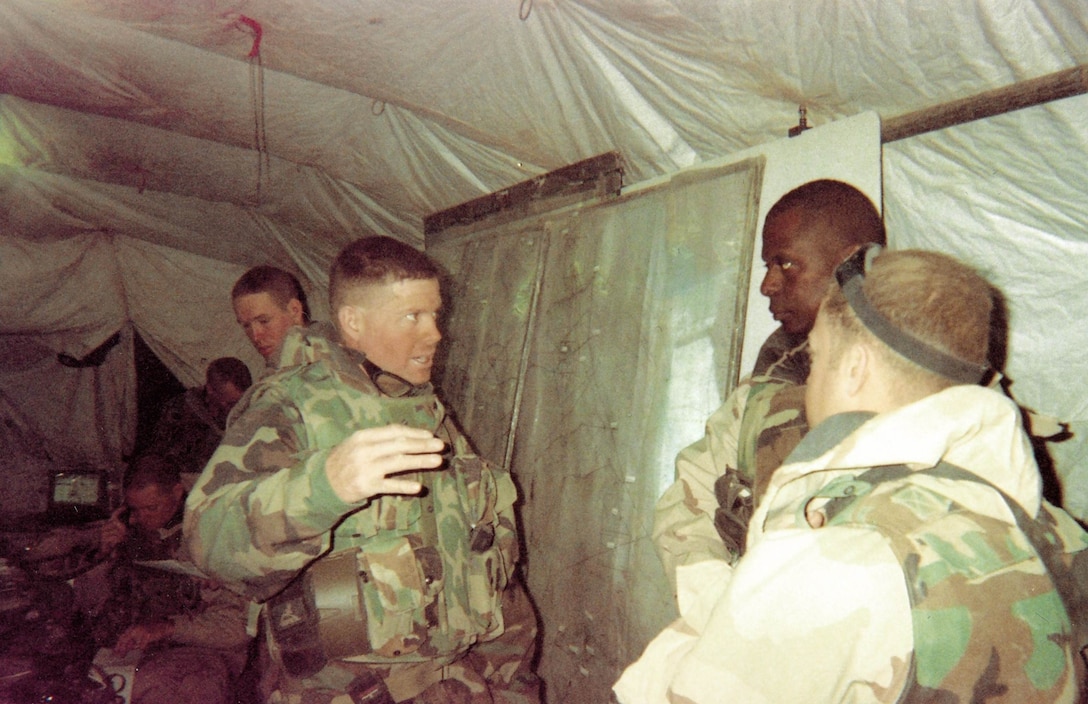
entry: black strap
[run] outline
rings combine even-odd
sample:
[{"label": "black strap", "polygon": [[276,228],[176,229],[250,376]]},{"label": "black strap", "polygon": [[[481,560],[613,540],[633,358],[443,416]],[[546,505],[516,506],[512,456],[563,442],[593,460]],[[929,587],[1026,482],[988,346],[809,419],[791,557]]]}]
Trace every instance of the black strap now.
[{"label": "black strap", "polygon": [[989,371],[989,367],[962,360],[938,349],[896,326],[875,308],[864,293],[861,278],[853,278],[842,285],[842,292],[858,318],[869,331],[893,350],[909,360],[928,370],[961,384],[978,384]]},{"label": "black strap", "polygon": [[961,384],[977,384],[991,372],[987,365],[972,363],[940,350],[899,327],[876,309],[864,292],[863,283],[867,272],[872,262],[882,251],[883,247],[873,242],[860,247],[849,257],[836,267],[835,278],[845,298],[857,317],[871,333],[897,353],[928,370]]}]

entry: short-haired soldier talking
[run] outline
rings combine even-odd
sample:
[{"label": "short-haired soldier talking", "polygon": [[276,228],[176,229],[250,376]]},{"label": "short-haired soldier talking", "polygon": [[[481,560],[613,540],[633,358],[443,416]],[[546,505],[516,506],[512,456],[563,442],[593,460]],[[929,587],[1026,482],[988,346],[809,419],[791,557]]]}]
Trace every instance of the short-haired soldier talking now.
[{"label": "short-haired soldier talking", "polygon": [[262,603],[267,663],[261,689],[266,701],[315,704],[335,702],[538,702],[540,684],[531,670],[537,629],[534,612],[516,573],[518,542],[514,511],[516,490],[509,473],[476,456],[429,384],[440,335],[437,320],[442,303],[437,265],[422,252],[389,237],[367,237],[347,245],[334,260],[330,277],[330,307],[337,326],[293,327],[283,345],[304,362],[268,377],[255,385],[191,494],[185,521],[186,540],[195,563]]}]

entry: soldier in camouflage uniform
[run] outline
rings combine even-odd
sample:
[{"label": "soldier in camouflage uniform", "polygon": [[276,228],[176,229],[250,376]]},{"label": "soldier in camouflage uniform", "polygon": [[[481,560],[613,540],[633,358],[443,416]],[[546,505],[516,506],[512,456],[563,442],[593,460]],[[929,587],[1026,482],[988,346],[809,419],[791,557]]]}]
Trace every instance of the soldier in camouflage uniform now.
[{"label": "soldier in camouflage uniform", "polygon": [[674,586],[682,613],[700,599],[713,601],[713,590],[727,581],[731,566],[743,552],[748,521],[770,476],[806,432],[803,404],[803,385],[809,371],[807,336],[835,266],[859,245],[871,242],[883,244],[886,237],[880,215],[868,197],[852,186],[834,180],[817,180],[805,184],[784,195],[769,211],[764,223],[762,255],[768,270],[759,290],[769,298],[770,310],[781,325],[762,346],[752,376],[744,380],[708,420],[705,437],[680,452],[676,460],[676,481],[657,502],[653,537],[659,555]]},{"label": "soldier in camouflage uniform", "polygon": [[145,453],[162,456],[186,479],[200,473],[221,441],[227,418],[233,407],[252,383],[251,372],[242,361],[233,357],[221,357],[212,361],[206,369],[205,382],[202,386],[187,389],[164,404]]},{"label": "soldier in camouflage uniform", "polygon": [[232,287],[231,298],[237,321],[256,350],[262,355],[269,370],[275,369],[284,339],[291,327],[310,325],[310,312],[305,292],[296,276],[282,269],[268,265],[260,265],[247,270]]},{"label": "soldier in camouflage uniform", "polygon": [[1017,406],[1000,392],[976,385],[985,375],[994,293],[982,277],[949,257],[930,252],[906,251],[852,259],[822,306],[810,338],[812,366],[805,397],[806,414],[813,427],[771,479],[751,520],[745,553],[706,621],[680,620],[657,637],[614,687],[621,702],[909,702],[1070,703],[1080,701],[1085,674],[1071,607],[1078,595],[1069,588],[1068,561],[1088,548],[1088,534],[1066,514],[1041,498],[1041,480]]},{"label": "soldier in camouflage uniform", "polygon": [[184,528],[195,562],[264,604],[261,622],[267,635],[262,688],[267,702],[305,704],[368,702],[538,702],[540,686],[532,670],[537,628],[533,610],[517,576],[518,540],[514,511],[516,490],[509,473],[476,456],[428,382],[439,337],[436,319],[441,303],[438,268],[422,252],[388,237],[370,237],[346,246],[332,266],[329,308],[336,312],[337,335],[321,324],[292,330],[283,346],[281,371],[258,383],[236,409],[225,438],[191,494]]},{"label": "soldier in camouflage uniform", "polygon": [[125,485],[125,504],[101,528],[99,551],[110,559],[74,581],[75,593],[91,624],[91,632],[97,644],[123,655],[135,650],[139,656],[129,702],[133,704],[234,704],[237,684],[251,639],[246,630],[248,604],[245,599],[213,582],[147,564],[174,560],[179,556],[185,491],[178,473],[163,457],[143,454],[135,463]]}]

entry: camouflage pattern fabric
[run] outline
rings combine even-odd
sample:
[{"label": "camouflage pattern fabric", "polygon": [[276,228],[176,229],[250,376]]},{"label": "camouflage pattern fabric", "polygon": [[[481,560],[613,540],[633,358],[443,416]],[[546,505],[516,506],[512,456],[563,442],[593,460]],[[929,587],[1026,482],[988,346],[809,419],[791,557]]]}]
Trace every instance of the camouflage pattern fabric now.
[{"label": "camouflage pattern fabric", "polygon": [[801,385],[807,381],[810,365],[810,360],[807,335],[790,335],[780,326],[768,338],[761,347],[752,371],[752,376],[766,376],[790,383]]},{"label": "camouflage pattern fabric", "polygon": [[[382,389],[363,371],[364,357],[324,337],[320,328],[292,329],[280,357],[297,363],[257,383],[236,407],[223,442],[188,497],[185,529],[189,551],[198,565],[260,602],[271,598],[314,559],[348,550],[358,549],[358,591],[365,610],[365,631],[359,635],[357,652],[332,663],[337,667],[403,667],[413,663],[435,663],[440,667],[459,660],[480,642],[502,640],[504,633],[537,632],[532,614],[514,629],[501,605],[519,557],[514,511],[516,490],[509,474],[475,455],[430,386],[412,387],[378,379]],[[356,429],[384,426],[394,422],[427,429],[448,441],[448,464],[441,470],[417,474],[428,488],[424,496],[381,496],[362,504],[346,504],[336,496],[323,472],[329,452]],[[510,661],[497,664],[507,684],[532,651],[522,643],[508,651]],[[282,695],[293,701],[291,691],[327,689],[320,681],[293,682],[281,672]],[[343,691],[344,681],[333,681],[331,691]]]},{"label": "camouflage pattern fabric", "polygon": [[[975,386],[955,386],[884,414],[839,414],[812,428],[783,465],[776,470],[749,524],[746,551],[726,577],[700,583],[712,606],[688,611],[654,638],[612,688],[621,704],[708,704],[712,702],[899,702],[907,691],[916,652],[927,664],[918,671],[920,685],[935,689],[949,685],[943,678],[961,664],[974,668],[967,677],[982,677],[984,684],[967,698],[938,695],[926,701],[985,701],[989,704],[1080,702],[1069,625],[1046,569],[1018,530],[1007,503],[991,486],[929,475],[922,471],[945,462],[979,475],[1013,499],[1030,516],[1042,517],[1041,480],[1017,405],[998,392]],[[834,522],[836,497],[851,493],[850,482],[868,468],[892,464],[911,467],[910,487],[898,495],[896,509],[860,502],[852,521]],[[913,512],[934,519],[927,554],[901,562],[889,538],[872,524],[881,512],[894,516]],[[936,585],[922,607],[937,610],[934,621],[918,616],[906,584],[911,574]],[[985,601],[974,592],[952,592],[950,586],[973,588],[963,574],[989,575]],[[985,633],[972,633],[971,614],[990,608]],[[1005,655],[1003,639],[1023,647],[1021,656]],[[1071,540],[1068,549],[1083,555],[1083,541]]]},{"label": "camouflage pattern fabric", "polygon": [[164,404],[160,417],[155,426],[151,440],[145,452],[163,456],[177,471],[185,473],[200,473],[222,439],[223,431],[207,406],[204,399],[203,387],[188,389],[183,393],[170,399]]},{"label": "camouflage pattern fabric", "polygon": [[[1077,674],[1079,655],[1072,646],[1072,626],[1052,576],[1030,540],[1016,525],[968,510],[944,494],[909,480],[910,470],[901,466],[880,468],[834,480],[814,498],[829,500],[823,510],[830,526],[868,526],[876,529],[888,540],[903,569],[913,611],[914,647],[901,702],[972,701],[1046,702],[1061,701]],[[947,476],[941,464],[931,473]],[[1078,550],[1088,546],[1080,536]]]},{"label": "camouflage pattern fabric", "polygon": [[808,430],[804,415],[804,387],[769,377],[754,377],[744,380],[722,406],[708,419],[704,437],[681,451],[676,460],[676,480],[656,503],[653,537],[659,556],[676,585],[678,568],[710,560],[723,561],[733,565],[743,553],[749,520],[772,475]]},{"label": "camouflage pattern fabric", "polygon": [[205,648],[185,646],[150,650],[140,661],[138,676],[134,679],[130,699],[130,704],[237,704],[233,684],[237,670],[226,653]]},{"label": "camouflage pattern fabric", "polygon": [[535,614],[527,593],[520,581],[514,581],[504,592],[502,605],[506,627],[500,637],[479,643],[458,659],[448,662],[444,659],[420,663],[375,665],[371,663],[340,660],[331,662],[316,675],[303,679],[285,677],[283,671],[275,667],[269,652],[275,648],[274,642],[262,651],[263,660],[261,690],[264,700],[272,704],[353,704],[358,700],[351,697],[352,684],[376,676],[384,682],[372,704],[381,704],[385,695],[391,701],[415,704],[538,704],[541,700],[541,683],[532,669],[538,633]]},{"label": "camouflage pattern fabric", "polygon": [[739,558],[745,550],[748,524],[776,469],[781,466],[808,430],[804,405],[805,387],[765,377],[752,379],[748,398],[740,424],[736,467],[727,467],[726,472],[715,482],[714,489],[719,503],[714,516],[715,526],[728,550]]},{"label": "camouflage pattern fabric", "polygon": [[[744,551],[748,521],[769,478],[805,433],[803,386],[809,367],[807,339],[789,336],[780,327],[765,341],[758,356],[755,373],[743,380],[708,420],[704,437],[682,450],[676,458],[675,482],[665,491],[655,506],[653,538],[657,553],[679,596],[686,588],[679,572],[697,572],[686,568],[702,563],[717,563],[716,573],[722,576]],[[696,582],[705,578],[697,574]]]},{"label": "camouflage pattern fabric", "polygon": [[[329,358],[334,347],[328,342],[337,338],[337,332],[332,324],[326,321],[313,321],[307,325],[292,327],[287,333],[277,356],[265,360],[265,366],[255,381],[261,381],[281,371]],[[242,397],[230,411],[225,425],[229,427],[233,422],[249,404],[249,397],[258,390],[254,383],[244,392]]]},{"label": "camouflage pattern fabric", "polygon": [[275,368],[280,371],[323,360],[333,360],[335,347],[329,341],[337,339],[338,334],[334,326],[326,321],[315,321],[307,325],[291,329],[281,345]]}]

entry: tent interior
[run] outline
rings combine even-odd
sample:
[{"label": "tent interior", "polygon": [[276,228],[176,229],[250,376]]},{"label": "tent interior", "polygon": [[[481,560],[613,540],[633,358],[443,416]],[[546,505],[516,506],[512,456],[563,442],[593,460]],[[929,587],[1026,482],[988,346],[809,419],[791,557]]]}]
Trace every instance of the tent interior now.
[{"label": "tent interior", "polygon": [[521,489],[527,580],[543,621],[541,668],[550,701],[604,701],[619,672],[674,613],[673,597],[649,541],[653,503],[672,479],[674,453],[702,435],[702,424],[744,372],[773,323],[758,289],[760,218],[784,190],[812,177],[840,177],[868,192],[884,213],[891,247],[939,249],[976,266],[1004,293],[1009,312],[1005,381],[1014,398],[1063,430],[1041,450],[1065,508],[1088,520],[1088,332],[1088,191],[1088,7],[1077,0],[866,2],[835,0],[546,0],[346,1],[0,0],[0,446],[8,457],[0,506],[5,525],[44,510],[53,472],[75,468],[104,472],[114,485],[135,447],[151,358],[184,386],[198,386],[214,357],[238,356],[259,376],[263,365],[234,320],[229,289],[247,267],[268,262],[295,272],[304,283],[316,318],[327,319],[327,267],[342,245],[367,234],[386,234],[431,252],[450,273],[441,390],[482,453],[511,467]]}]

